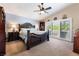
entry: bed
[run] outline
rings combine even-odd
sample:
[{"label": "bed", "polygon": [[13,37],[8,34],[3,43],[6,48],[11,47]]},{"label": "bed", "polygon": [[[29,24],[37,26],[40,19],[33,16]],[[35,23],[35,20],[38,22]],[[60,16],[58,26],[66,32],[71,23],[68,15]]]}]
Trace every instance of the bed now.
[{"label": "bed", "polygon": [[49,41],[49,31],[38,31],[26,29],[22,29],[20,32],[20,36],[24,41],[26,45],[26,49],[28,50],[34,46],[35,46],[45,41]]}]

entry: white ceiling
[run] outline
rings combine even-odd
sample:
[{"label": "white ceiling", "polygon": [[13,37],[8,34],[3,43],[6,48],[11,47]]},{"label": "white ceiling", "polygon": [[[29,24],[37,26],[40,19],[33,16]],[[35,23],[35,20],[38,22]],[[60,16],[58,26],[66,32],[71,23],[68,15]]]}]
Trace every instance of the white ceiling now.
[{"label": "white ceiling", "polygon": [[48,13],[49,14],[44,13],[40,15],[39,14],[38,12],[34,12],[34,10],[38,10],[40,9],[36,6],[40,4],[41,3],[4,3],[2,4],[1,2],[0,6],[3,6],[6,12],[7,13],[16,15],[21,16],[35,20],[39,20],[44,18],[59,11],[63,9],[65,7],[69,6],[71,4],[67,3],[45,3],[44,6],[47,7],[51,6],[52,8],[52,9],[47,11]]}]

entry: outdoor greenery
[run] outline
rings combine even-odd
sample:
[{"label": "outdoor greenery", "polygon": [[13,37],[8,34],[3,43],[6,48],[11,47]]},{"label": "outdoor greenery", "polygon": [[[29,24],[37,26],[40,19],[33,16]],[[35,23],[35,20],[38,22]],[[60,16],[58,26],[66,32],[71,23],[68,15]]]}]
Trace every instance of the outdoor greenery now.
[{"label": "outdoor greenery", "polygon": [[69,30],[69,24],[67,23],[63,23],[65,24],[57,25],[50,25],[46,28],[53,30],[60,30],[61,27],[61,30],[65,30],[65,31]]}]

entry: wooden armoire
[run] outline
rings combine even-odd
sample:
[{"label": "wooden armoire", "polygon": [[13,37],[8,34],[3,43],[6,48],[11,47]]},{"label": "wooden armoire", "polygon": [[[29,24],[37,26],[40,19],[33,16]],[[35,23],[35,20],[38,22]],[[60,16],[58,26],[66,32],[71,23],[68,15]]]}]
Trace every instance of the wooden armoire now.
[{"label": "wooden armoire", "polygon": [[6,39],[5,30],[5,15],[3,7],[0,6],[0,56],[3,56],[5,53],[5,43]]}]

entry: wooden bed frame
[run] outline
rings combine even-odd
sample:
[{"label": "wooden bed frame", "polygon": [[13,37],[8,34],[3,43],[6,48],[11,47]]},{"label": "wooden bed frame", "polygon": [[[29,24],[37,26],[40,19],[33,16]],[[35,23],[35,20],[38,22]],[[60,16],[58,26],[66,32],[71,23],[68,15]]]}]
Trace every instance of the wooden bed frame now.
[{"label": "wooden bed frame", "polygon": [[[21,40],[25,42],[26,45],[26,49],[28,50],[32,47],[41,43],[45,41],[49,41],[49,30],[46,32],[42,34],[40,34],[30,33],[30,30],[27,30],[27,41],[26,43],[25,41],[21,39]],[[19,33],[21,29],[21,28],[25,28],[29,26],[23,26],[28,24],[30,27],[33,27],[32,23],[31,25],[27,23],[24,24],[22,25],[23,24],[19,24]],[[24,27],[21,27],[22,26]]]},{"label": "wooden bed frame", "polygon": [[[8,42],[10,42],[10,41],[19,40],[23,41],[26,45],[26,49],[29,50],[32,47],[41,43],[45,41],[49,41],[49,31],[46,32],[42,34],[35,34],[35,33],[30,33],[30,30],[27,30],[27,42],[24,41],[24,39],[19,36],[19,32],[14,32],[14,33],[12,32],[9,34],[9,36],[8,36]],[[15,34],[15,33],[17,33]],[[13,36],[13,35],[15,35]]]},{"label": "wooden bed frame", "polygon": [[30,30],[27,30],[27,38],[26,49],[28,50],[32,47],[41,43],[47,40],[48,42],[49,40],[49,31],[45,32],[46,33],[40,34],[30,33]]}]

